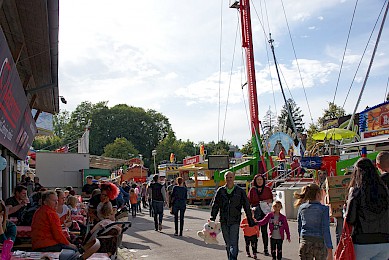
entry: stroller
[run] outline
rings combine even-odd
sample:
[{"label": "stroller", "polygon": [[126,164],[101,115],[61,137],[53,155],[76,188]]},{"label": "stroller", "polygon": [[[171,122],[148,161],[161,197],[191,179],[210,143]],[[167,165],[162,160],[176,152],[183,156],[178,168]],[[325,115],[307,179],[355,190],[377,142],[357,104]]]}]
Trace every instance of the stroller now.
[{"label": "stroller", "polygon": [[100,249],[96,252],[103,253],[107,253],[111,259],[117,259],[117,255],[118,249],[121,245],[123,234],[131,225],[131,221],[119,222],[115,222],[108,220],[102,220],[95,225],[89,232],[86,236],[83,245],[87,244],[96,239],[100,240]]}]

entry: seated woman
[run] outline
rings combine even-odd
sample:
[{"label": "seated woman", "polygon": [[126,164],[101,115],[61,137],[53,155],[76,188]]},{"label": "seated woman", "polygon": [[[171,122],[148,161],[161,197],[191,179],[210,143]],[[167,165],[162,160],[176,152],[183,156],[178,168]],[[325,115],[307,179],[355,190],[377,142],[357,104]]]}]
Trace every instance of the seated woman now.
[{"label": "seated woman", "polygon": [[66,200],[64,192],[60,190],[59,190],[57,191],[56,191],[58,199],[58,204],[56,210],[57,213],[60,219],[61,225],[63,225],[68,228],[72,225],[71,214],[70,210],[66,204],[65,206],[65,200]]},{"label": "seated woman", "polygon": [[99,210],[98,208],[102,206],[104,203],[111,202],[115,215],[117,211],[117,201],[116,199],[119,193],[119,190],[117,186],[112,183],[103,183],[99,186],[101,191],[99,195],[98,193],[89,200],[88,213],[91,223],[95,224],[101,220],[101,217],[97,215]]},{"label": "seated woman", "polygon": [[120,226],[115,224],[111,225],[109,224],[115,223],[115,215],[112,203],[108,201],[104,203],[100,203],[98,209],[98,214],[102,219],[93,227],[85,238],[85,242],[84,245],[89,245],[92,241],[96,240],[100,231],[105,230],[101,235],[100,239],[101,245],[99,252],[107,253],[111,255],[115,253],[118,246],[118,241],[117,237],[121,234],[122,230]]},{"label": "seated woman", "polygon": [[35,213],[33,217],[32,224],[31,228],[32,228],[31,234],[32,240],[32,250],[36,251],[47,252],[59,252],[63,249],[71,249],[76,251],[77,247],[69,242],[63,233],[59,217],[56,211],[58,203],[58,199],[57,195],[55,191],[47,191],[42,194],[42,205]]},{"label": "seated woman", "polygon": [[15,242],[17,231],[16,225],[12,222],[8,220],[8,218],[6,208],[4,201],[0,200],[0,243],[3,244],[5,240],[10,239],[14,242]]}]

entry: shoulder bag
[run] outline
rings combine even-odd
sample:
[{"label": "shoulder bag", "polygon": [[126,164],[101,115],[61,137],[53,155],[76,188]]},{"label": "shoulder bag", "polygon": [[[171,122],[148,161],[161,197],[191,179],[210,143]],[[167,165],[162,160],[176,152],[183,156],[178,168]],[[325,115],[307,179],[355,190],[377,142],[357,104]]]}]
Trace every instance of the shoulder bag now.
[{"label": "shoulder bag", "polygon": [[352,239],[351,235],[352,231],[352,226],[344,220],[343,228],[340,240],[334,255],[334,260],[352,260],[356,259],[353,242]]}]

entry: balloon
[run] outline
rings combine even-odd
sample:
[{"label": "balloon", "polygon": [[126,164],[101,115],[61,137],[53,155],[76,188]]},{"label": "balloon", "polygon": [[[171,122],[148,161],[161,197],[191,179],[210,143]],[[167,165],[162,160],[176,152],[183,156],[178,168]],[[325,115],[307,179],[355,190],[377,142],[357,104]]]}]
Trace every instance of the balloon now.
[{"label": "balloon", "polygon": [[7,164],[7,162],[5,158],[1,156],[0,157],[0,171],[4,170],[6,168]]}]

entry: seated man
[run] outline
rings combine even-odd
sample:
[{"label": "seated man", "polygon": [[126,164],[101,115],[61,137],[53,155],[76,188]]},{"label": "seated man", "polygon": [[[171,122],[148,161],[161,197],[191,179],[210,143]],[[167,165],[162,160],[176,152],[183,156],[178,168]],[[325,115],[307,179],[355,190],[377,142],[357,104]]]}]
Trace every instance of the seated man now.
[{"label": "seated man", "polygon": [[63,249],[71,249],[76,251],[77,247],[69,242],[63,233],[58,214],[56,212],[58,201],[57,195],[55,191],[47,191],[42,194],[42,205],[35,213],[33,217],[31,228],[32,228],[31,234],[32,240],[32,248],[34,251],[47,252],[59,252]]},{"label": "seated man", "polygon": [[82,187],[82,197],[90,198],[93,191],[94,190],[99,188],[97,184],[95,183],[93,183],[93,177],[91,176],[87,176],[86,179],[87,183]]},{"label": "seated man", "polygon": [[5,204],[7,206],[8,210],[8,217],[11,218],[15,217],[16,218],[21,219],[21,215],[24,209],[29,202],[27,195],[27,189],[24,185],[19,185],[15,187],[14,192],[14,196],[10,197],[11,198],[6,199]]}]

